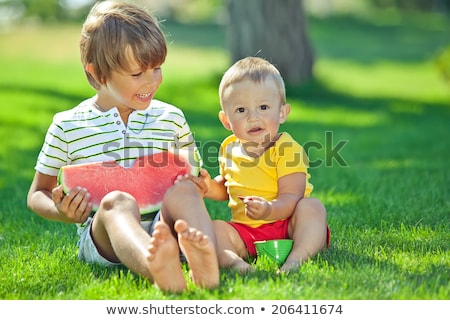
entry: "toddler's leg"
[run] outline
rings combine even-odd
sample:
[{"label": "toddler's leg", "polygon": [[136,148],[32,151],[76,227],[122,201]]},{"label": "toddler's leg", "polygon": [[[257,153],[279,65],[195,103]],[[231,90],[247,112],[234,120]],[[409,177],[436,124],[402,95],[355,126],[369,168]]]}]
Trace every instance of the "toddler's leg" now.
[{"label": "toddler's leg", "polygon": [[240,237],[238,232],[234,228],[224,221],[220,220],[213,221],[215,231],[216,231],[219,266],[225,268],[231,268],[243,273],[255,271],[253,267],[245,261],[242,257],[247,256],[247,250],[244,243]]},{"label": "toddler's leg", "polygon": [[326,247],[327,230],[326,209],[320,201],[314,198],[304,198],[298,202],[298,203],[290,221],[289,230],[289,235],[294,241],[292,250],[286,261],[280,269],[280,271],[289,271],[298,269],[299,266],[310,258],[316,255],[318,252]]}]

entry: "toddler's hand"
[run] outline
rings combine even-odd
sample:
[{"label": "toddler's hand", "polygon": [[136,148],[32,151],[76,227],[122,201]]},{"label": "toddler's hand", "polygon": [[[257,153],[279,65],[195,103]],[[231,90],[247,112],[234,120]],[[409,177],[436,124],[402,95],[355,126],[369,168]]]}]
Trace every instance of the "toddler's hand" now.
[{"label": "toddler's hand", "polygon": [[264,220],[270,215],[271,211],[272,204],[268,201],[261,197],[254,196],[242,197],[238,197],[244,202],[246,210],[246,215],[250,218],[254,220]]},{"label": "toddler's hand", "polygon": [[195,183],[203,196],[208,192],[211,178],[207,170],[203,168],[201,168],[199,174],[199,176],[195,176],[188,174],[187,174],[183,176],[179,175],[174,183],[178,183],[181,181],[189,180]]}]

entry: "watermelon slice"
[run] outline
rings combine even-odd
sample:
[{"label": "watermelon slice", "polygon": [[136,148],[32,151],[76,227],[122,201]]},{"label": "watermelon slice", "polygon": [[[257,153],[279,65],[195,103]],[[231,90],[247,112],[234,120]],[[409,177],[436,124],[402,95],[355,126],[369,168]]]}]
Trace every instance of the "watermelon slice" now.
[{"label": "watermelon slice", "polygon": [[169,151],[165,151],[137,158],[133,166],[129,168],[125,168],[113,162],[96,162],[74,165],[68,165],[61,167],[58,176],[58,183],[63,186],[64,193],[68,193],[73,188],[78,186],[86,188],[91,195],[91,201],[93,204],[93,211],[97,210],[102,199],[107,193],[117,190],[129,193],[135,198],[142,214],[154,212],[161,208],[163,196],[168,189],[172,186],[178,175],[183,175],[187,173],[198,176],[200,168],[200,160],[197,158],[190,164],[188,153],[177,149],[176,153]]}]

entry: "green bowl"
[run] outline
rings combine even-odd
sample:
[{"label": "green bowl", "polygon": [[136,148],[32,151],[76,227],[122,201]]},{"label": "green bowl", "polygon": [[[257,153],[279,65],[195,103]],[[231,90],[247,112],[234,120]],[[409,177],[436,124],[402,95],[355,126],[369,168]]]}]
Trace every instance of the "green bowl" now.
[{"label": "green bowl", "polygon": [[254,242],[258,256],[266,256],[277,262],[281,266],[286,260],[292,249],[293,244],[293,240],[289,239],[279,239],[277,240],[258,241]]}]

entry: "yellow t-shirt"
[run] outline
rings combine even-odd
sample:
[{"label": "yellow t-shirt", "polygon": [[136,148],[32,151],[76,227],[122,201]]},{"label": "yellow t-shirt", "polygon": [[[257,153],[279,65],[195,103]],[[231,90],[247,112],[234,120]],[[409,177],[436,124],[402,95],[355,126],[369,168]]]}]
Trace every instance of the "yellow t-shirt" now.
[{"label": "yellow t-shirt", "polygon": [[231,221],[246,224],[252,227],[257,227],[263,224],[274,222],[263,220],[253,220],[248,218],[245,214],[245,205],[237,196],[260,196],[270,201],[276,198],[278,193],[278,179],[286,175],[299,172],[306,174],[306,185],[304,197],[309,197],[313,189],[313,185],[309,181],[310,176],[308,172],[309,160],[302,146],[293,139],[289,133],[282,133],[280,137],[273,146],[267,150],[259,157],[255,158],[246,154],[239,140],[233,135],[229,136],[222,142],[219,154],[220,173],[226,180],[225,185],[227,188],[229,196],[229,201],[228,205],[231,210]]}]

